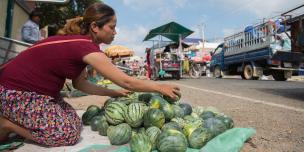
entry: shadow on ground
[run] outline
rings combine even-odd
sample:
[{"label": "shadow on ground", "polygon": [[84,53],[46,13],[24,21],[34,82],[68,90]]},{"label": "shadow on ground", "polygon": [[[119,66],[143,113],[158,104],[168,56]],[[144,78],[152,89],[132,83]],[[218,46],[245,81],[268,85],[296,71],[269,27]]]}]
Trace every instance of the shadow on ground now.
[{"label": "shadow on ground", "polygon": [[262,92],[264,92],[280,96],[292,99],[300,100],[304,102],[304,88],[294,88],[290,89],[256,89]]}]

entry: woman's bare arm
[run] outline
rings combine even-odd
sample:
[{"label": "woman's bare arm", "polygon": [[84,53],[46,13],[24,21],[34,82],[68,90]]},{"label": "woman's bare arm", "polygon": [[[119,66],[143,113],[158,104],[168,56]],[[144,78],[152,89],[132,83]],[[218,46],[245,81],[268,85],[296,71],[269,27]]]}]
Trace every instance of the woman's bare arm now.
[{"label": "woman's bare arm", "polygon": [[95,53],[91,53],[85,56],[83,60],[87,63],[93,66],[101,75],[110,80],[116,84],[126,89],[131,91],[150,92],[158,92],[165,95],[169,96],[172,98],[176,98],[176,96],[180,94],[179,92],[179,88],[175,86],[164,84],[160,84],[149,81],[140,80],[129,76],[123,72],[114,65],[111,62],[106,55],[100,52],[101,53],[97,52]]},{"label": "woman's bare arm", "polygon": [[73,86],[75,88],[79,90],[92,95],[109,96],[113,97],[120,96],[125,96],[130,91],[124,90],[113,90],[109,89],[96,85],[89,83],[85,76],[86,76],[86,72],[87,71],[83,70],[79,77],[75,79],[72,80]]}]

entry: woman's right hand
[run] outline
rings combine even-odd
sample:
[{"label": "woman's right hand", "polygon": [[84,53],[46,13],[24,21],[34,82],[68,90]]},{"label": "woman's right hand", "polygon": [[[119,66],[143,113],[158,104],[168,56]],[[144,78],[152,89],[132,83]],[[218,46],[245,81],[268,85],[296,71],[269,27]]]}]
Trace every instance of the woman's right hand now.
[{"label": "woman's right hand", "polygon": [[168,96],[173,99],[177,99],[181,96],[180,89],[178,86],[171,85],[165,84],[160,84],[159,88],[160,86],[159,93],[160,93],[166,96]]}]

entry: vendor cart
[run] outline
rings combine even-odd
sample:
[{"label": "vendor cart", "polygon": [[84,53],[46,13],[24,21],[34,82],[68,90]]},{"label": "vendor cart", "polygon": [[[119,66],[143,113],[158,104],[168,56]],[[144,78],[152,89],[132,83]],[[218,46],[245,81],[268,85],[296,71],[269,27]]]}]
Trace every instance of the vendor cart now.
[{"label": "vendor cart", "polygon": [[[152,72],[152,76],[151,79],[156,80],[160,78],[164,78],[165,76],[170,75],[174,78],[178,80],[181,78],[182,74],[182,60],[183,56],[182,51],[182,44],[181,40],[194,32],[190,30],[177,23],[173,22],[169,23],[161,26],[150,30],[149,34],[145,37],[144,41],[151,41],[156,42],[156,40],[150,40],[156,36],[159,36],[158,43],[157,45],[153,45],[153,47],[151,47],[150,60]],[[164,37],[170,40],[171,41],[164,41],[163,42],[162,37]],[[172,47],[175,46],[177,47]]]}]

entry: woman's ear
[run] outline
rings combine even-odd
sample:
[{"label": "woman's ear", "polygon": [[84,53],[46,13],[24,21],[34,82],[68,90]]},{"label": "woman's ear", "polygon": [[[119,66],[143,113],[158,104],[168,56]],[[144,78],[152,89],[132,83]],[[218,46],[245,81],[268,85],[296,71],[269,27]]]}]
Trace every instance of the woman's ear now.
[{"label": "woman's ear", "polygon": [[97,22],[93,22],[89,25],[91,26],[91,31],[95,33],[98,33],[100,29],[99,28],[96,23]]}]

